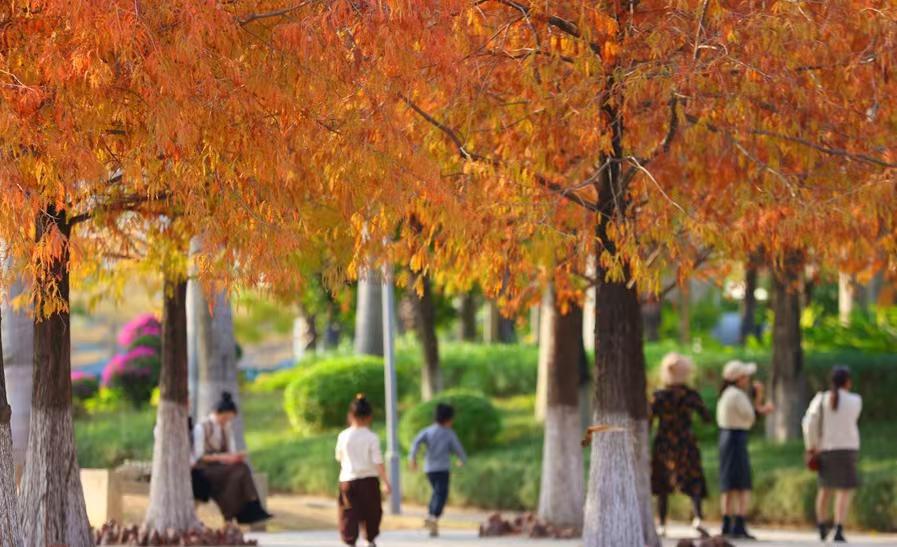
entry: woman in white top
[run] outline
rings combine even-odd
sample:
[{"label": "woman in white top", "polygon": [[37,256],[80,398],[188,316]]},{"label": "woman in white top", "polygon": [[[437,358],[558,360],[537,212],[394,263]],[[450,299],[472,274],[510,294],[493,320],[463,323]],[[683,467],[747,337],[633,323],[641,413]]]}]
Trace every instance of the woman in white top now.
[{"label": "woman in white top", "polygon": [[851,391],[852,383],[849,370],[845,367],[836,367],[831,374],[831,390],[818,393],[809,406],[803,420],[803,432],[808,461],[815,456],[818,462],[819,488],[816,500],[817,525],[821,539],[825,541],[832,527],[828,518],[828,507],[834,490],[835,497],[834,520],[834,542],[846,542],[843,530],[853,492],[860,484],[857,467],[860,439],[857,423],[862,409],[862,398]]},{"label": "woman in white top", "polygon": [[746,517],[749,506],[752,486],[752,476],[748,448],[748,436],[758,414],[765,415],[773,411],[773,406],[768,403],[764,404],[764,387],[759,381],[752,384],[751,377],[757,370],[756,364],[734,360],[726,364],[723,371],[723,384],[717,406],[717,421],[719,429],[719,472],[723,521],[722,536],[740,539],[753,539],[747,528]]}]

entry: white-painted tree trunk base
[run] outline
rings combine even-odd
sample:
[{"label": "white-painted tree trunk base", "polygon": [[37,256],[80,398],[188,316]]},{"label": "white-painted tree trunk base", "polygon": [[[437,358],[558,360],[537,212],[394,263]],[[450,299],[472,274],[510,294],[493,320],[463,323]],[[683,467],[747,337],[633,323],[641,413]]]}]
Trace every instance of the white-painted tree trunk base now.
[{"label": "white-painted tree trunk base", "polygon": [[581,430],[581,418],[578,406],[559,406],[546,408],[541,483],[538,514],[541,520],[558,526],[571,527],[582,531],[583,521],[584,486],[582,450],[580,446]]},{"label": "white-painted tree trunk base", "polygon": [[24,472],[21,483],[18,511],[25,546],[39,546],[61,544],[71,547],[92,547],[92,542],[76,455],[71,410],[67,408],[33,408],[31,414],[30,429],[31,433]]},{"label": "white-painted tree trunk base", "polygon": [[159,405],[157,415],[157,428],[154,446],[149,505],[144,523],[149,529],[164,533],[168,530],[183,531],[200,528],[200,523],[195,512],[191,482],[190,461],[190,441],[187,429],[188,408],[184,406],[170,401],[162,400]]},{"label": "white-painted tree trunk base", "polygon": [[592,442],[588,492],[584,513],[583,543],[585,547],[640,547],[645,544],[640,503],[638,498],[633,439],[634,432],[632,420],[626,415],[605,416],[601,417],[602,423],[623,427],[624,431],[599,433],[594,436]]},{"label": "white-painted tree trunk base", "polygon": [[23,547],[22,537],[16,510],[16,497],[15,474],[12,453],[12,436],[9,424],[0,424],[0,547]]},{"label": "white-painted tree trunk base", "polygon": [[542,422],[546,419],[548,386],[549,380],[549,362],[555,352],[556,341],[553,332],[557,314],[555,306],[555,294],[552,287],[548,287],[543,293],[539,309],[539,332],[537,389],[535,407],[535,416],[537,421]]}]

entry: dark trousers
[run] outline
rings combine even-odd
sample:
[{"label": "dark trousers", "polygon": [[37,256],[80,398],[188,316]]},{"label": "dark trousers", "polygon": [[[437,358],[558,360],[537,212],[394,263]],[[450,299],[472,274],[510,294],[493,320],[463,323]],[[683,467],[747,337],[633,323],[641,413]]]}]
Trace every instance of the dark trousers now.
[{"label": "dark trousers", "polygon": [[341,538],[348,545],[355,545],[359,535],[359,525],[363,525],[365,529],[365,537],[371,543],[379,534],[382,517],[382,509],[379,478],[374,477],[339,483],[339,521]]},{"label": "dark trousers", "polygon": [[429,505],[429,514],[434,517],[441,517],[448,498],[450,482],[450,475],[449,471],[439,471],[426,473],[432,488],[432,493]]},{"label": "dark trousers", "polygon": [[[201,501],[206,501],[211,497],[219,507],[225,520],[229,521],[235,519],[242,508],[248,503],[259,499],[250,469],[245,463],[230,464],[210,463],[199,463],[194,469],[194,497]],[[196,482],[200,475],[204,484],[200,485]]]}]

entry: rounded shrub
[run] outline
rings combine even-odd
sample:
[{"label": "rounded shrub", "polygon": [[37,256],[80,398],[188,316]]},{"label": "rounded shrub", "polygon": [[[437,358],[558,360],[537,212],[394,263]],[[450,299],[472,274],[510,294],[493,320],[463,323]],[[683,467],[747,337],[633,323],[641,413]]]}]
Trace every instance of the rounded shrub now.
[{"label": "rounded shrub", "polygon": [[123,326],[119,332],[117,341],[122,348],[131,348],[136,347],[135,341],[140,338],[147,336],[160,338],[162,329],[161,323],[155,315],[151,313],[144,313],[138,315]]},{"label": "rounded shrub", "polygon": [[471,391],[456,390],[441,393],[429,401],[419,404],[405,413],[400,422],[400,438],[405,447],[409,447],[417,433],[434,422],[434,415],[437,404],[444,403],[454,406],[455,412],[453,427],[466,450],[473,451],[487,447],[493,443],[501,429],[501,419],[500,415],[489,399],[481,394]]},{"label": "rounded shrub", "polygon": [[375,418],[384,414],[384,369],[382,359],[371,356],[351,356],[325,360],[298,372],[284,392],[284,408],[292,426],[298,431],[306,433],[317,432],[345,425],[348,406],[357,393],[365,393],[374,408]]}]

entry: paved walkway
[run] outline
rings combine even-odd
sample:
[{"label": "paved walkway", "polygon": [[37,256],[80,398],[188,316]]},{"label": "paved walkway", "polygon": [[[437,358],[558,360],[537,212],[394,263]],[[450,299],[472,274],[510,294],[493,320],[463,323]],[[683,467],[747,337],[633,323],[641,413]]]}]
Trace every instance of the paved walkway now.
[{"label": "paved walkway", "polygon": [[[480,539],[474,530],[445,530],[439,539],[429,539],[424,532],[413,530],[385,531],[378,542],[379,547],[404,546],[441,547],[456,547],[462,545],[476,545],[486,547],[510,547],[520,545],[580,546],[581,541],[534,540],[518,537]],[[342,545],[334,530],[325,531],[291,532],[251,535],[264,547],[304,546],[313,547],[338,547]],[[756,528],[755,533],[760,540],[756,542],[735,542],[739,545],[760,545],[774,547],[816,547],[821,545],[813,533],[800,531],[776,531]],[[870,546],[897,545],[897,535],[861,535],[853,534],[848,536],[851,545],[866,545]],[[670,531],[671,538],[664,542],[665,547],[675,546],[677,540],[672,538],[692,537],[688,528],[682,527],[673,527]]]}]

